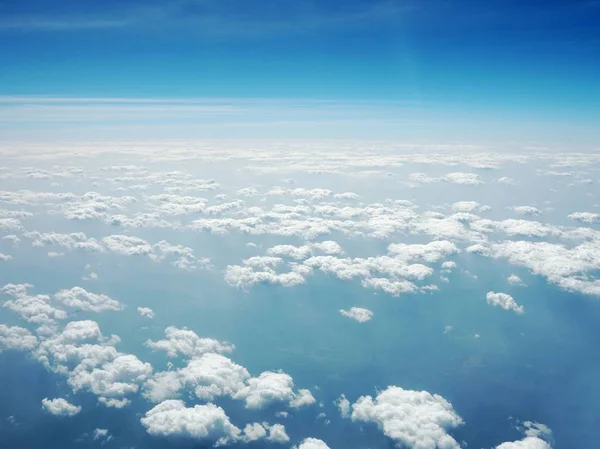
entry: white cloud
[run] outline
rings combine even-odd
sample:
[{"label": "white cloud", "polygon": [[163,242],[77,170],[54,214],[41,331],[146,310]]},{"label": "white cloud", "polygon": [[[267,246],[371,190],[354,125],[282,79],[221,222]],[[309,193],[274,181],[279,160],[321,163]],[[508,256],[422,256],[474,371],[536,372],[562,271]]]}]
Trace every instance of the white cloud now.
[{"label": "white cloud", "polygon": [[323,441],[319,439],[313,438],[305,438],[298,447],[297,449],[330,449],[328,445]]},{"label": "white cloud", "polygon": [[103,294],[95,294],[87,291],[80,287],[74,287],[69,290],[61,290],[54,295],[54,299],[64,304],[65,306],[81,310],[94,312],[113,311],[118,311],[122,309],[121,303]]},{"label": "white cloud", "polygon": [[484,206],[479,203],[475,201],[460,201],[452,204],[452,210],[456,212],[486,212],[492,209],[488,206]]},{"label": "white cloud", "polygon": [[350,417],[350,405],[351,407],[350,401],[346,398],[344,394],[342,394],[335,402],[335,404],[340,412],[340,413],[343,418],[347,418]]},{"label": "white cloud", "polygon": [[0,261],[7,261],[12,260],[12,257],[13,256],[1,253],[0,254]]},{"label": "white cloud", "polygon": [[260,409],[272,403],[279,402],[287,402],[291,407],[298,408],[304,406],[313,404],[316,402],[309,390],[299,390],[297,394],[293,391],[294,383],[292,377],[285,373],[281,372],[277,372],[265,371],[258,376],[247,380],[247,385],[235,394],[233,398],[244,399],[247,408],[256,409]]},{"label": "white cloud", "polygon": [[515,206],[511,208],[515,213],[522,215],[529,215],[531,216],[538,215],[542,214],[542,211],[535,207],[531,206]]},{"label": "white cloud", "polygon": [[190,408],[186,407],[184,402],[180,400],[168,400],[159,404],[147,412],[140,421],[150,435],[157,436],[180,436],[203,440],[207,440],[219,445],[225,444],[239,440],[241,435],[241,430],[230,422],[229,418],[222,408],[210,403],[205,405],[196,405]]},{"label": "white cloud", "polygon": [[142,307],[137,307],[137,310],[140,315],[147,318],[152,319],[155,317],[154,311],[150,308]]},{"label": "white cloud", "polygon": [[578,212],[568,215],[568,219],[579,221],[588,224],[593,224],[600,223],[600,214],[596,213],[586,212]]},{"label": "white cloud", "polygon": [[221,353],[226,352],[231,352],[236,348],[232,344],[208,338],[201,338],[194,332],[185,328],[181,329],[172,326],[168,326],[165,330],[166,339],[155,342],[151,340],[147,340],[146,345],[154,350],[165,351],[169,357],[175,358],[179,355],[190,358],[193,357],[199,357],[206,353],[213,352]]},{"label": "white cloud", "polygon": [[312,255],[312,251],[310,247],[306,246],[297,247],[292,245],[277,245],[267,250],[267,255],[288,258],[299,260],[306,259]]},{"label": "white cloud", "polygon": [[526,284],[522,281],[520,277],[514,274],[511,274],[507,279],[507,280],[510,285],[519,286],[525,286]]},{"label": "white cloud", "polygon": [[499,183],[507,185],[516,185],[517,183],[517,181],[509,177],[502,177],[497,180],[498,184]]},{"label": "white cloud", "polygon": [[272,442],[279,443],[286,443],[290,441],[290,438],[287,433],[285,427],[281,424],[275,424],[268,426],[269,434],[267,440]]},{"label": "white cloud", "polygon": [[467,185],[476,185],[484,183],[480,179],[479,175],[471,173],[454,172],[445,175],[441,178],[443,181],[456,184]]},{"label": "white cloud", "polygon": [[28,322],[41,325],[45,324],[49,325],[53,324],[58,320],[66,319],[69,315],[64,311],[57,308],[50,304],[51,300],[50,296],[46,295],[30,295],[27,290],[33,286],[30,284],[8,284],[0,289],[2,293],[14,297],[4,302],[3,306],[18,314]]},{"label": "white cloud", "polygon": [[352,307],[348,310],[340,309],[340,314],[344,316],[352,319],[358,321],[356,322],[362,323],[366,322],[372,319],[373,315],[373,312],[367,309],[363,308],[356,307]]},{"label": "white cloud", "polygon": [[72,404],[62,398],[58,398],[50,400],[47,398],[42,399],[42,406],[45,410],[53,415],[58,416],[73,416],[77,414],[81,411],[81,407]]},{"label": "white cloud", "polygon": [[254,441],[262,439],[267,436],[267,430],[259,423],[255,423],[251,424],[248,424],[244,427],[243,432],[246,441]]},{"label": "white cloud", "polygon": [[533,437],[525,437],[524,439],[512,442],[506,442],[499,445],[494,449],[552,449],[552,447],[545,441],[539,438]]},{"label": "white cloud", "polygon": [[177,370],[158,373],[146,383],[144,387],[145,391],[144,395],[149,399],[155,402],[178,397],[180,390],[184,388],[190,388],[198,398],[208,401],[220,396],[226,395],[236,397],[240,395],[240,391],[246,388],[246,382],[251,376],[245,368],[235,363],[228,358],[216,353],[207,353],[198,358],[194,358],[184,367]]},{"label": "white cloud", "polygon": [[524,313],[524,307],[517,304],[513,297],[507,294],[503,293],[496,293],[491,291],[486,294],[486,300],[489,304],[493,306],[502,308],[502,309],[515,311],[516,313],[520,314]]},{"label": "white cloud", "polygon": [[38,342],[36,337],[30,333],[27,329],[17,326],[8,326],[4,324],[0,324],[0,352],[5,349],[12,350],[26,351],[34,349],[37,345]]},{"label": "white cloud", "polygon": [[391,386],[379,393],[375,399],[370,396],[362,396],[353,404],[351,417],[353,421],[374,422],[380,427],[385,435],[408,449],[433,449],[437,448],[452,449],[459,449],[460,445],[448,434],[449,430],[463,424],[463,420],[456,413],[450,403],[439,395],[433,395],[426,391],[417,391],[405,390],[400,387]]},{"label": "white cloud", "polygon": [[100,428],[96,428],[92,433],[92,439],[95,441],[101,441],[101,444],[105,444],[113,439],[113,437],[107,429]]}]

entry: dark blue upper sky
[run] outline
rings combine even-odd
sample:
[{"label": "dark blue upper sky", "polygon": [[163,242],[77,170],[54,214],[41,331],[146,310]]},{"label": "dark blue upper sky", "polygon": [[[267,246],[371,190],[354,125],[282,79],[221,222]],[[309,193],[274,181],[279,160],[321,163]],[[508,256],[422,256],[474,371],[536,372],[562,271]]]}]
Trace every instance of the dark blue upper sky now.
[{"label": "dark blue upper sky", "polygon": [[116,97],[201,97],[363,100],[415,102],[441,109],[463,108],[478,111],[519,111],[542,116],[553,113],[579,120],[597,120],[600,116],[600,2],[591,0],[547,1],[387,0],[363,1],[355,0],[333,1],[149,0],[0,0],[0,95],[30,95]]}]

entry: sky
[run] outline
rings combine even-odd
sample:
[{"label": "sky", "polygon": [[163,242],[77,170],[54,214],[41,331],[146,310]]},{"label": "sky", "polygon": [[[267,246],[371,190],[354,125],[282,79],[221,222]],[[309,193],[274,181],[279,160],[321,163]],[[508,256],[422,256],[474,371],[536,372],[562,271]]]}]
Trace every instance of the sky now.
[{"label": "sky", "polygon": [[[468,139],[482,141],[512,140],[573,142],[592,145],[598,140],[600,51],[600,7],[596,1],[494,1],[477,3],[465,1],[275,1],[257,2],[187,0],[169,1],[4,1],[0,2],[0,52],[3,60],[0,75],[0,103],[4,140],[77,140],[86,135],[100,136],[107,131],[119,138],[138,139],[150,134],[157,138],[192,137],[230,137],[232,132],[243,137],[316,137],[383,138],[437,141]],[[87,102],[85,111],[70,105],[41,102],[39,96],[48,99],[209,100],[243,109],[237,115],[214,111],[183,111],[170,103],[146,107],[169,118],[168,129],[157,130],[144,108],[131,113],[127,124],[111,122],[106,115],[119,117],[122,104],[98,110],[98,105]],[[56,117],[51,125],[39,122],[38,108]],[[76,128],[63,117],[64,110],[77,116]],[[323,102],[336,104],[334,110],[324,111]],[[265,109],[264,101],[276,102]],[[13,115],[14,107],[25,109]]]},{"label": "sky", "polygon": [[408,1],[73,0],[0,0],[0,447],[10,449],[210,449],[598,449],[600,278],[600,5],[599,1]]}]

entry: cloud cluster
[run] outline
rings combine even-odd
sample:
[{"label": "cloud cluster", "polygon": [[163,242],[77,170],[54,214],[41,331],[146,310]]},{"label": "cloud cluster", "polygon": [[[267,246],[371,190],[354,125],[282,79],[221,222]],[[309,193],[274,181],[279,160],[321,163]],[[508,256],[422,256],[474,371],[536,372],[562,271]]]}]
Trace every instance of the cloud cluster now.
[{"label": "cloud cluster", "polygon": [[524,314],[524,308],[522,305],[518,305],[512,296],[504,293],[498,293],[491,291],[486,294],[486,299],[487,303],[493,306],[501,308],[505,310],[511,310],[519,314]]},{"label": "cloud cluster", "polygon": [[65,416],[69,417],[78,414],[81,410],[81,406],[76,406],[61,398],[52,399],[44,398],[42,401],[42,407],[48,412],[53,415],[62,417]]},{"label": "cloud cluster", "polygon": [[448,431],[463,424],[463,420],[454,410],[451,404],[441,396],[424,391],[405,390],[401,387],[391,386],[379,393],[375,399],[370,396],[361,396],[352,406],[351,417],[353,421],[371,422],[377,424],[384,434],[398,444],[409,449],[460,449],[459,443],[450,435]]},{"label": "cloud cluster", "polygon": [[366,322],[372,319],[373,315],[373,312],[367,309],[363,308],[356,307],[352,307],[348,310],[340,309],[340,313],[341,315],[352,319],[360,323]]}]

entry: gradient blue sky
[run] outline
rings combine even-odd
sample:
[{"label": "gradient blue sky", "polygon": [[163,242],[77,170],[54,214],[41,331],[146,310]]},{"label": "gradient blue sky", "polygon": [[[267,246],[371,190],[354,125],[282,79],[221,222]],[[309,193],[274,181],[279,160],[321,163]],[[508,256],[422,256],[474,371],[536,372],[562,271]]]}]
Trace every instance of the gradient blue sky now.
[{"label": "gradient blue sky", "polygon": [[[271,99],[293,102],[305,99],[346,103],[366,102],[395,109],[363,117],[375,121],[403,118],[420,119],[432,126],[460,113],[460,128],[469,138],[467,122],[476,120],[475,126],[483,129],[480,137],[508,132],[507,139],[520,137],[519,128],[529,127],[528,139],[535,139],[545,129],[565,128],[561,135],[547,137],[597,142],[600,138],[594,128],[600,119],[600,2],[587,0],[555,1],[366,1],[214,1],[196,0],[154,1],[132,0],[99,2],[88,0],[0,0],[0,95],[65,97]],[[294,118],[302,120],[315,117],[312,111]],[[372,134],[359,137],[379,138],[376,127]],[[401,137],[382,130],[383,137]],[[6,109],[6,99],[0,101],[0,109]],[[431,129],[424,127],[421,138]],[[488,122],[479,123],[483,115]]]}]

